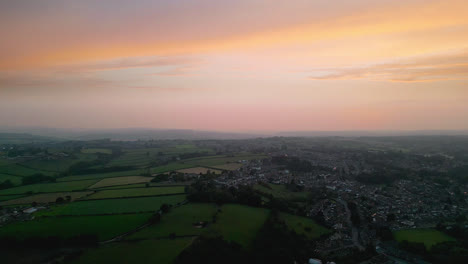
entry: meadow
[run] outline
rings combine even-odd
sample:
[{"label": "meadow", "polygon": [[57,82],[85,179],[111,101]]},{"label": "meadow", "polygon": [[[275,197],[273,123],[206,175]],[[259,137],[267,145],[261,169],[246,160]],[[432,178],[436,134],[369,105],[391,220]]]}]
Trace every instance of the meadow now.
[{"label": "meadow", "polygon": [[255,238],[258,232],[268,217],[270,212],[268,209],[251,207],[235,204],[226,204],[221,207],[221,211],[218,215],[217,220],[210,228],[215,232],[223,236],[224,239],[228,241],[233,241],[245,247],[249,247]]},{"label": "meadow", "polygon": [[70,196],[72,201],[82,197],[94,193],[91,191],[85,191],[83,192],[65,192],[49,193],[45,193],[28,196],[10,200],[6,201],[0,202],[0,205],[14,205],[27,204],[31,204],[35,202],[39,204],[56,202],[56,198],[61,197],[65,200],[67,196]]},{"label": "meadow", "polygon": [[152,177],[138,176],[121,176],[123,177],[106,178],[99,181],[93,185],[89,187],[90,189],[106,187],[112,186],[123,185],[127,185],[139,183],[144,183],[149,182],[153,179]]},{"label": "meadow", "polygon": [[428,250],[433,246],[437,244],[442,242],[455,241],[455,239],[437,230],[433,229],[406,229],[404,230],[398,230],[393,233],[395,239],[399,242],[405,241],[411,242],[424,243],[424,244]]},{"label": "meadow", "polygon": [[126,239],[137,239],[160,238],[167,237],[172,233],[178,236],[185,235],[198,235],[205,231],[205,228],[197,228],[192,224],[200,222],[211,222],[213,216],[216,212],[217,208],[214,204],[190,203],[179,207],[174,208],[168,213],[162,215],[160,222],[131,235]]},{"label": "meadow", "polygon": [[138,213],[141,212],[154,212],[158,210],[163,203],[174,205],[185,200],[186,196],[184,195],[172,195],[170,196],[146,197],[115,199],[80,201],[76,201],[68,204],[52,207],[50,211],[42,211],[38,212],[38,215],[46,216],[69,215],[85,215],[108,214]]},{"label": "meadow", "polygon": [[138,169],[136,170],[118,171],[114,172],[100,173],[92,174],[74,175],[63,177],[57,178],[57,181],[74,181],[78,180],[97,179],[110,178],[114,177],[127,176],[131,176],[138,175],[144,172],[144,170],[142,169]]},{"label": "meadow", "polygon": [[15,194],[35,193],[58,192],[79,191],[87,189],[90,186],[96,183],[99,180],[82,180],[84,181],[63,182],[49,183],[45,183],[26,185],[11,188],[2,190],[0,190],[0,195]]},{"label": "meadow", "polygon": [[88,263],[111,263],[118,264],[139,263],[143,264],[166,263],[172,263],[181,252],[192,243],[193,238],[178,238],[174,239],[147,240],[136,242],[121,242],[105,245],[95,249],[90,249],[76,259],[71,262],[71,264]]},{"label": "meadow", "polygon": [[308,192],[293,192],[287,189],[285,185],[272,184],[268,184],[269,188],[258,184],[254,186],[254,189],[258,190],[263,193],[273,195],[274,197],[289,200],[299,200],[307,198],[309,194]]},{"label": "meadow", "polygon": [[65,217],[42,217],[31,221],[23,222],[16,222],[0,228],[0,237],[14,237],[18,239],[23,239],[31,237],[42,237],[55,236],[65,238],[86,234],[97,234],[100,241],[107,240],[145,224],[152,214],[147,213],[145,214],[113,215],[107,216],[87,216]]},{"label": "meadow", "polygon": [[123,189],[105,190],[101,190],[87,197],[87,199],[94,199],[117,198],[129,197],[140,196],[150,196],[183,193],[185,192],[183,186],[176,186],[172,187],[155,187],[141,188]]},{"label": "meadow", "polygon": [[298,234],[304,235],[310,239],[314,239],[318,238],[323,235],[327,234],[332,231],[318,224],[313,220],[309,218],[293,215],[285,213],[279,213],[278,218],[283,221],[284,221],[287,226],[292,230]]}]

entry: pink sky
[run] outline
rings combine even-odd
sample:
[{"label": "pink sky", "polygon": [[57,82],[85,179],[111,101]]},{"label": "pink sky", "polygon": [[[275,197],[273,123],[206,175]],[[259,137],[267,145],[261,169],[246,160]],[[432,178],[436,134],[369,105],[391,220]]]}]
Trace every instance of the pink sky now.
[{"label": "pink sky", "polygon": [[299,0],[295,1],[247,0],[231,1],[209,0],[191,1],[34,1],[19,0],[0,2],[0,126],[41,126],[71,128],[113,128],[136,127],[243,131],[264,130],[374,130],[468,129],[468,6],[465,1],[454,0],[438,1],[423,0],[389,1],[324,1]]}]

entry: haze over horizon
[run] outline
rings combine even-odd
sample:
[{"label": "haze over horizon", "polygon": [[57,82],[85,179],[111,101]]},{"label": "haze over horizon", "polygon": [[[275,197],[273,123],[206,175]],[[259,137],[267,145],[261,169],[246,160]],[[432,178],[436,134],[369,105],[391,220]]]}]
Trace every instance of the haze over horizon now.
[{"label": "haze over horizon", "polygon": [[278,1],[256,0],[222,1],[216,0],[184,1],[66,1],[50,0],[38,1],[0,1],[0,127],[56,127],[72,129],[103,129],[129,127],[168,129],[189,129],[209,131],[261,131],[468,130],[468,5],[462,0],[433,1],[411,0],[407,1],[371,0],[343,1]]}]

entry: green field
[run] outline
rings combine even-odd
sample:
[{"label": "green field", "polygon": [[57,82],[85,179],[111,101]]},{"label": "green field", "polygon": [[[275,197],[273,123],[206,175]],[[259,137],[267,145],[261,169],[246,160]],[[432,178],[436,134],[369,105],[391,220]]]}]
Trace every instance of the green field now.
[{"label": "green field", "polygon": [[330,230],[318,224],[313,220],[308,218],[289,214],[283,213],[279,213],[279,219],[285,222],[286,225],[292,230],[298,234],[302,234],[310,239],[314,239],[318,238],[322,235],[327,234],[331,232]]},{"label": "green field", "polygon": [[256,185],[255,184],[254,189],[258,190],[264,193],[273,195],[274,197],[289,200],[299,200],[307,198],[309,194],[308,192],[293,192],[287,189],[285,185],[269,184],[270,188],[268,188],[262,185]]},{"label": "green field", "polygon": [[12,184],[17,185],[21,185],[22,181],[22,177],[18,176],[7,175],[5,174],[0,174],[0,183],[4,182],[5,181],[10,180]]},{"label": "green field", "polygon": [[171,196],[149,197],[130,198],[122,199],[92,200],[88,201],[78,201],[68,204],[54,207],[49,211],[44,211],[38,212],[38,215],[56,216],[57,215],[83,215],[106,214],[131,213],[157,211],[163,203],[174,205],[185,200],[186,195],[173,195]]},{"label": "green field", "polygon": [[95,249],[91,249],[87,251],[77,259],[71,262],[75,264],[82,263],[104,263],[125,264],[132,263],[147,264],[152,264],[156,263],[161,264],[167,264],[172,263],[181,252],[192,243],[193,238],[179,238],[171,240],[169,239],[157,240],[148,240],[137,242],[120,242],[107,245]]},{"label": "green field", "polygon": [[217,233],[222,235],[227,241],[234,241],[245,247],[249,247],[255,238],[258,232],[268,217],[269,215],[269,210],[262,208],[257,208],[234,204],[228,204],[221,207],[221,212],[218,216],[217,222],[211,226],[212,230]]},{"label": "green field", "polygon": [[196,165],[182,163],[180,162],[176,162],[174,163],[170,163],[166,165],[155,167],[150,169],[151,174],[155,174],[167,172],[174,171],[182,169],[197,167]]},{"label": "green field", "polygon": [[0,237],[14,237],[18,239],[22,239],[30,237],[39,237],[56,236],[66,238],[86,234],[97,234],[100,240],[105,240],[110,239],[118,235],[134,229],[144,224],[150,218],[151,214],[144,214],[117,215],[105,216],[88,216],[66,217],[55,217],[39,218],[31,221],[17,222],[10,224],[0,228]]},{"label": "green field", "polygon": [[51,183],[33,184],[16,187],[2,190],[0,190],[0,195],[9,194],[21,194],[29,192],[37,193],[40,192],[61,192],[83,190],[87,188],[97,182],[97,180],[87,180],[83,181],[63,182]]},{"label": "green field", "polygon": [[93,199],[114,198],[125,197],[144,196],[163,195],[167,194],[184,193],[184,186],[177,186],[175,187],[155,187],[141,188],[125,189],[105,190],[99,191],[92,195],[87,197],[87,199]]},{"label": "green field", "polygon": [[218,156],[202,157],[198,158],[188,159],[184,161],[185,163],[194,165],[203,166],[213,166],[237,162],[240,160],[247,160],[262,159],[268,156],[263,155],[240,155],[232,157],[219,155]]},{"label": "green field", "polygon": [[91,154],[99,153],[108,154],[112,154],[112,150],[111,149],[101,148],[85,148],[87,149],[82,149],[81,151],[82,153]]},{"label": "green field", "polygon": [[7,164],[9,165],[0,166],[0,174],[4,174],[16,176],[29,176],[37,173],[41,173],[45,175],[52,175],[55,173],[48,171],[43,171],[26,167],[22,166],[19,164]]},{"label": "green field", "polygon": [[158,238],[166,237],[173,233],[179,236],[182,235],[197,235],[202,233],[206,229],[197,228],[192,225],[195,223],[202,222],[211,222],[212,218],[216,211],[216,206],[212,204],[190,203],[173,209],[168,213],[163,215],[160,222],[142,230],[128,237],[128,239]]},{"label": "green field", "polygon": [[55,202],[58,197],[62,197],[64,200],[68,196],[70,196],[71,200],[72,201],[92,193],[92,191],[87,191],[82,192],[66,192],[48,193],[44,193],[33,195],[28,196],[15,199],[1,202],[0,205],[11,205],[18,204],[16,205],[25,204],[31,204],[34,202],[41,204]]},{"label": "green field", "polygon": [[87,154],[77,153],[72,157],[68,157],[55,160],[38,159],[30,160],[25,162],[21,162],[21,165],[31,169],[53,173],[63,172],[67,170],[71,166],[79,162],[96,160],[97,156],[93,154]]},{"label": "green field", "polygon": [[395,239],[399,242],[406,240],[409,242],[413,242],[424,243],[424,244],[428,250],[433,246],[437,244],[442,242],[455,241],[455,239],[437,230],[433,229],[408,229],[404,230],[398,230],[393,233]]},{"label": "green field", "polygon": [[97,179],[110,178],[115,177],[126,176],[130,176],[139,175],[145,171],[141,169],[137,169],[139,170],[133,170],[123,171],[113,172],[103,173],[93,174],[75,175],[58,178],[57,177],[57,181],[74,181],[78,180]]},{"label": "green field", "polygon": [[0,201],[6,201],[19,198],[24,197],[24,195],[6,195],[4,196],[0,196]]},{"label": "green field", "polygon": [[112,186],[123,185],[127,185],[139,183],[145,183],[149,182],[153,179],[152,177],[138,176],[121,176],[123,177],[106,178],[101,180],[95,184],[89,187],[90,188],[99,188]]}]

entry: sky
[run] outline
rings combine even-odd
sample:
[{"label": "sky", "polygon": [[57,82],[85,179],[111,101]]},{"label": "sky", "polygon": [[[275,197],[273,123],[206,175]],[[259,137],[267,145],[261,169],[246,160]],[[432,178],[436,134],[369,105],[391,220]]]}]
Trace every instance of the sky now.
[{"label": "sky", "polygon": [[111,0],[16,0],[0,2],[0,127],[31,126],[90,129],[142,127],[146,128],[232,131],[370,130],[468,130],[468,5],[465,0],[352,0],[235,0],[139,0],[133,1]]}]

